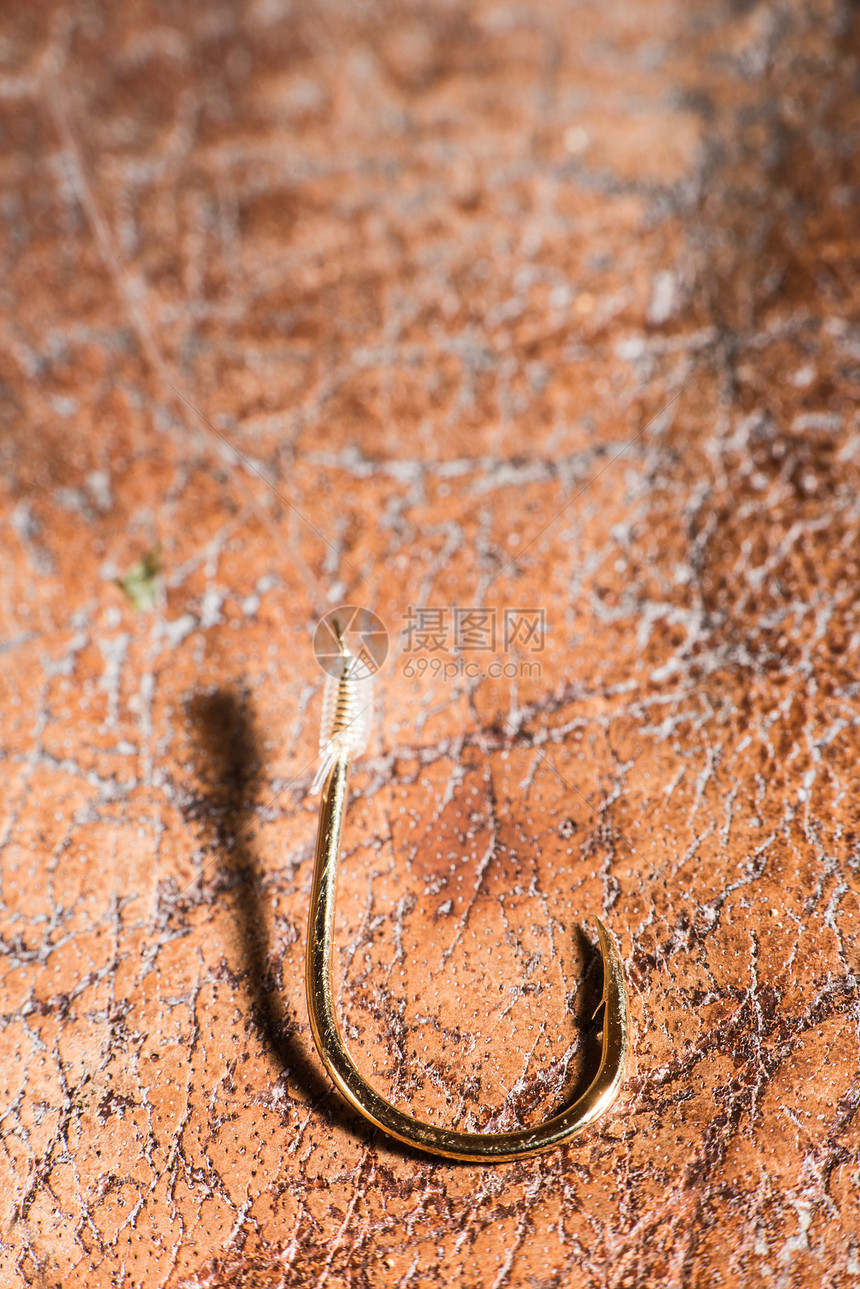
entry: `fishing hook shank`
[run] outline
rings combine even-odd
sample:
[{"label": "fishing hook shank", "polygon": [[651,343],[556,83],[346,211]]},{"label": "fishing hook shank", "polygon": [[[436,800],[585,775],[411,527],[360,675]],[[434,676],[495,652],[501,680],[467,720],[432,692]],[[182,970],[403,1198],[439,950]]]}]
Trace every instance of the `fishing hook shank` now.
[{"label": "fishing hook shank", "polygon": [[603,1014],[602,1058],[596,1076],[581,1096],[566,1109],[538,1126],[498,1133],[463,1132],[432,1124],[405,1114],[376,1092],[358,1071],[345,1046],[335,1013],[332,994],[332,966],[338,865],[347,798],[349,754],[345,752],[335,758],[326,775],[322,791],[308,929],[306,964],[306,991],[312,1033],[322,1061],[341,1094],[367,1121],[409,1146],[440,1156],[479,1163],[498,1163],[529,1157],[559,1147],[593,1124],[612,1104],[620,1090],[630,1049],[628,1008],[622,963],[613,938],[601,921],[597,920],[604,974],[602,1002]]}]

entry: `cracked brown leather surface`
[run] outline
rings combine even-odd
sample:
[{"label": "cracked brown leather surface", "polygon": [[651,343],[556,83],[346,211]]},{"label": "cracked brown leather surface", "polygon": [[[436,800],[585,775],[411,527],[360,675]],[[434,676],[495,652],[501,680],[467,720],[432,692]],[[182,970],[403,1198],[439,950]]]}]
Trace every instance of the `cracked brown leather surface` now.
[{"label": "cracked brown leather surface", "polygon": [[[858,420],[858,15],[850,3],[325,4],[198,4],[7,6],[0,52],[2,179],[2,911],[2,1285],[72,1286],[850,1286],[860,1273],[858,1205]],[[536,1122],[570,1099],[593,1071],[600,975],[594,919],[602,916],[621,945],[630,990],[635,1062],[611,1113],[565,1149],[525,1162],[483,1168],[437,1161],[385,1140],[348,1111],[325,1076],[307,1027],[302,958],[318,802],[311,798],[323,680],[310,643],[318,616],[339,601],[373,606],[392,635],[370,747],[353,771],[338,911],[337,1003],[356,1063],[395,1104],[442,1124],[493,1131]],[[544,610],[546,646],[456,650],[452,613]],[[446,632],[422,653],[405,631],[413,610],[448,612]],[[149,552],[151,604],[125,580]]]}]

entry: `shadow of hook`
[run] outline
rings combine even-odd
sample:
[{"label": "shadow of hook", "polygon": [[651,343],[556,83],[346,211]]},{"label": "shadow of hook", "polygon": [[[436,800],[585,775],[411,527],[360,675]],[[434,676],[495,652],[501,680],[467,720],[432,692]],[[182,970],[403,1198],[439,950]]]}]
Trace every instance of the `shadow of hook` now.
[{"label": "shadow of hook", "polygon": [[234,899],[244,966],[242,982],[247,991],[252,1019],[266,1046],[273,1052],[282,1068],[314,1103],[331,1097],[331,1088],[310,1053],[309,1045],[301,1037],[297,1021],[285,1012],[279,965],[271,960],[267,931],[268,913],[264,872],[252,845],[254,809],[263,789],[263,748],[249,692],[222,688],[193,696],[186,705],[194,752],[194,769],[200,789],[191,812],[209,826],[211,842],[219,852],[217,883],[219,892],[229,891]]}]

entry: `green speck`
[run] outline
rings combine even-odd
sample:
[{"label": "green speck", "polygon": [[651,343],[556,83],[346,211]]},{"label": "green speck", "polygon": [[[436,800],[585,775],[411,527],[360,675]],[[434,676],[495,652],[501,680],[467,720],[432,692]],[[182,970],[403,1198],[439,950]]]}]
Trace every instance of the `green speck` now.
[{"label": "green speck", "polygon": [[161,548],[159,543],[142,557],[140,561],[131,567],[123,577],[115,579],[115,583],[123,592],[135,608],[141,612],[151,612],[155,606],[158,586],[158,576],[162,569],[160,554]]}]

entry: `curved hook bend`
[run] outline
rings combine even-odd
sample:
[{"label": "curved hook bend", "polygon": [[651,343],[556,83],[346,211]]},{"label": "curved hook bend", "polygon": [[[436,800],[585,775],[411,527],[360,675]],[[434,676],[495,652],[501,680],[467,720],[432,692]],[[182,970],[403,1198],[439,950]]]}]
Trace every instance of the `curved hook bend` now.
[{"label": "curved hook bend", "polygon": [[533,1156],[561,1145],[588,1127],[611,1106],[620,1089],[630,1048],[627,999],[621,960],[616,945],[603,923],[597,921],[604,970],[602,1059],[597,1074],[585,1092],[565,1110],[536,1127],[500,1133],[463,1132],[434,1125],[405,1114],[379,1095],[362,1077],[345,1047],[334,1011],[331,986],[336,887],[340,845],[346,805],[349,753],[344,751],[330,762],[323,786],[309,917],[306,964],[307,1001],[313,1035],[322,1061],[344,1098],[372,1124],[408,1145],[433,1154],[473,1162],[502,1162]]}]

